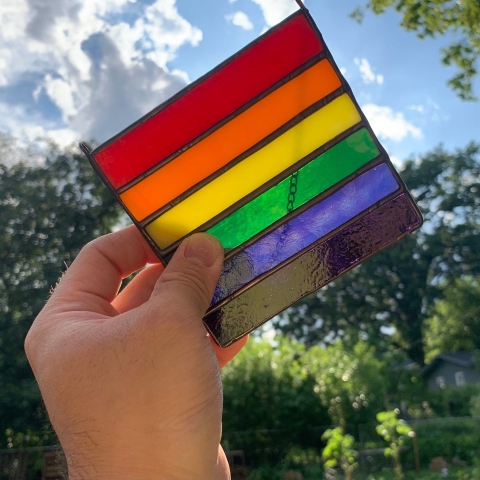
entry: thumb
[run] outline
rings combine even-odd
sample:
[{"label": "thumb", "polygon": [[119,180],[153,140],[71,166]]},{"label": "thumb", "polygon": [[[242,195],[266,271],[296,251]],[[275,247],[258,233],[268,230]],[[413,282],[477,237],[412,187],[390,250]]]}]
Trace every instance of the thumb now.
[{"label": "thumb", "polygon": [[224,256],[223,248],[218,240],[213,236],[201,233],[193,235],[182,242],[157,282],[152,296],[166,300],[171,304],[179,305],[183,310],[202,318],[209,306],[219,277],[222,269]]}]

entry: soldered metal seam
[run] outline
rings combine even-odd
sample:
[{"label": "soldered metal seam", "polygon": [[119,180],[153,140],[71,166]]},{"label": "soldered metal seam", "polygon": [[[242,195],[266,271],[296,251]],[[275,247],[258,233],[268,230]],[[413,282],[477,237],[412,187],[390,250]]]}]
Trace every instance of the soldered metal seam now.
[{"label": "soldered metal seam", "polygon": [[[221,212],[277,175],[293,165],[312,151],[360,121],[361,117],[348,95],[344,94],[326,107],[319,110],[269,144],[202,188],[186,199],[159,217],[147,227],[147,231],[162,249],[162,245],[152,233],[152,226],[157,227],[175,215],[173,222],[178,225],[179,217],[186,223],[182,229],[188,229],[188,233],[195,229],[209,219]],[[303,145],[296,144],[297,152],[293,152],[286,156],[276,154],[284,151],[297,136],[302,134]],[[212,204],[210,198],[218,198],[220,191],[229,193],[230,199],[224,196],[221,203]],[[189,207],[195,201],[197,216],[192,219]],[[171,244],[183,236],[173,232]],[[313,129],[322,130],[322,137],[312,135]],[[200,200],[203,204],[203,209],[198,210]],[[239,175],[243,179],[242,183],[238,184]],[[262,164],[262,170],[258,170],[257,164]],[[325,122],[328,116],[329,122]]]},{"label": "soldered metal seam", "polygon": [[[325,198],[332,194],[354,178],[360,175],[377,163],[381,163],[385,155],[381,153],[373,139],[364,125],[358,124],[344,132],[331,141],[321,147],[305,157],[291,167],[256,190],[196,229],[191,232],[187,236],[195,233],[207,231],[233,214],[286,179],[292,174],[300,170],[321,156],[348,139],[360,130],[364,129],[372,140],[377,150],[377,155],[353,172],[320,193],[305,203],[294,209],[291,213],[287,213],[282,217],[271,224],[239,245],[225,252],[225,260],[252,243],[261,236],[267,233],[305,209],[305,205],[310,205],[318,198]],[[184,236],[173,244],[161,251],[167,258],[178,246],[186,236]]]},{"label": "soldered metal seam", "polygon": [[[187,167],[186,162],[190,163],[194,160],[197,149],[204,155],[204,148],[210,144],[204,142],[212,142],[215,136],[220,136],[219,141],[225,136],[230,137],[232,128],[236,126],[236,121],[245,122],[246,118],[240,119],[241,115],[252,115],[258,108],[263,115],[267,113],[265,102],[271,102],[281,93],[283,88],[292,88],[295,83],[287,83],[242,113],[242,114],[212,133],[212,136],[205,137],[202,141],[172,160],[181,162],[177,165],[163,165],[150,175],[119,195],[137,219],[145,224],[176,205],[211,181],[267,145],[302,121],[306,117],[331,103],[337,98],[345,93],[340,80],[329,61],[324,59],[301,74],[310,82],[320,72],[327,75],[328,82],[324,93],[318,93],[311,89],[311,98],[305,99],[305,108],[294,115],[283,124],[265,134],[261,139],[248,146],[238,153],[227,150],[224,155],[215,155],[220,167],[208,173],[212,166],[206,164],[204,173],[197,172],[198,180],[178,193],[175,197],[167,201],[167,197],[158,202],[158,196],[152,196],[155,187],[164,184],[173,178],[175,171]],[[139,197],[144,199],[141,210],[137,207]],[[131,196],[135,196],[136,202],[132,203]],[[314,96],[319,99],[310,103]],[[332,91],[328,88],[336,86]],[[291,82],[297,81],[300,76]],[[257,135],[252,132],[253,136]]]}]

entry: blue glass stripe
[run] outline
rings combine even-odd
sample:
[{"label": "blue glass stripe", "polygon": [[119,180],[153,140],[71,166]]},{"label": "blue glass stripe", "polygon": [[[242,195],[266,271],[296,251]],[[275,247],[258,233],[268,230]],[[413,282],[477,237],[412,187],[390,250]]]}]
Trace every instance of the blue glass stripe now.
[{"label": "blue glass stripe", "polygon": [[398,189],[399,185],[386,163],[380,165],[364,173],[319,203],[274,230],[226,261],[212,300],[212,306],[235,292],[246,285],[257,277],[270,270],[318,240]]}]

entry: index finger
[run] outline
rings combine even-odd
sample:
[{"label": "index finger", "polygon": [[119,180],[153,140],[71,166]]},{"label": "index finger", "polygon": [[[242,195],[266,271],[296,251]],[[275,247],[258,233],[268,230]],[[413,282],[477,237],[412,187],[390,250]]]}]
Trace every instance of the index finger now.
[{"label": "index finger", "polygon": [[149,263],[158,263],[159,260],[136,227],[132,225],[122,230],[98,238],[85,246],[62,278],[50,301],[57,303],[68,302],[69,310],[82,311],[86,310],[104,314],[111,314],[112,310],[111,303],[117,294],[123,279],[142,268]]}]

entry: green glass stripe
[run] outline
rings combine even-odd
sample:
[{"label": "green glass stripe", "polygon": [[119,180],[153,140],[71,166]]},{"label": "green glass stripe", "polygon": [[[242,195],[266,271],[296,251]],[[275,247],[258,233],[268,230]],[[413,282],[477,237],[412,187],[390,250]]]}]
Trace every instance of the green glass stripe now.
[{"label": "green glass stripe", "polygon": [[[379,153],[374,141],[366,129],[361,129],[313,160],[298,171],[298,187],[293,207],[297,208],[343,179],[376,157]],[[248,203],[209,229],[207,233],[213,235],[219,239],[225,249],[231,249],[237,247],[287,214],[287,201],[290,185],[290,177],[282,181]]]}]

